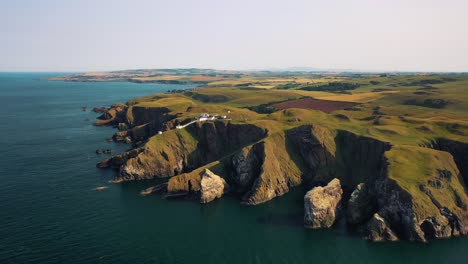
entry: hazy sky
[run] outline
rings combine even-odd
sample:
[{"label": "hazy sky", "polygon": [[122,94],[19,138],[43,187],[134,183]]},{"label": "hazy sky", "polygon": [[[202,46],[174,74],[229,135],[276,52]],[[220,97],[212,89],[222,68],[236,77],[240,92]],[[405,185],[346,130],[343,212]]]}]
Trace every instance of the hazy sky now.
[{"label": "hazy sky", "polygon": [[167,68],[196,67],[226,69],[246,69],[300,67],[339,68],[363,70],[442,71],[468,71],[468,0],[238,0],[78,0],[0,0],[0,71],[85,71],[145,68]]}]

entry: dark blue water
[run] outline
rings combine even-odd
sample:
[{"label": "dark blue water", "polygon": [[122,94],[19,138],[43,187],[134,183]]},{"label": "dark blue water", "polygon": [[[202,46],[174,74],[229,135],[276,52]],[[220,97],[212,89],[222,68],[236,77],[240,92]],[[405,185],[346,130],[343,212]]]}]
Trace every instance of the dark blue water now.
[{"label": "dark blue water", "polygon": [[[112,135],[114,130],[108,127],[93,127],[92,122],[97,114],[81,111],[81,106],[98,106],[127,101],[132,98],[165,91],[177,87],[165,85],[121,83],[79,83],[40,81],[36,79],[57,74],[13,73],[0,73],[0,148],[0,264],[16,263],[248,263],[466,263],[468,259],[468,242],[467,238],[437,241],[427,245],[405,242],[372,244],[348,233],[342,225],[330,230],[313,231],[302,228],[302,190],[297,190],[271,202],[253,207],[241,206],[235,198],[226,197],[204,206],[190,201],[165,200],[158,196],[139,196],[140,190],[154,183],[150,182],[109,184],[113,172],[95,169],[95,165],[102,157],[94,154],[96,148],[111,148],[115,151],[124,151],[128,145],[109,143],[104,140]],[[97,186],[109,186],[104,191],[94,191]]]}]

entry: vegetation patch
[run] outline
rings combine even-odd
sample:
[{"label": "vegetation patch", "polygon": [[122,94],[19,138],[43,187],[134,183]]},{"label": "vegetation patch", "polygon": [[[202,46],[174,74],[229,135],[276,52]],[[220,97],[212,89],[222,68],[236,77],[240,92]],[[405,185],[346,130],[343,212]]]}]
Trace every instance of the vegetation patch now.
[{"label": "vegetation patch", "polygon": [[433,133],[433,130],[430,126],[426,125],[422,125],[417,127],[416,128],[416,129],[422,132],[429,133]]},{"label": "vegetation patch", "polygon": [[426,86],[416,89],[418,90],[438,90],[438,88],[431,86],[426,85]]},{"label": "vegetation patch", "polygon": [[354,83],[336,82],[332,82],[325,84],[311,85],[305,86],[300,88],[300,90],[313,91],[319,91],[338,92],[342,92],[356,89],[361,85],[359,84]]},{"label": "vegetation patch", "polygon": [[412,94],[419,95],[430,95],[433,93],[422,91],[417,91]]},{"label": "vegetation patch", "polygon": [[387,135],[394,136],[399,135],[403,135],[407,134],[404,128],[399,129],[397,128],[382,126],[384,127],[375,127],[374,129],[379,132]]},{"label": "vegetation patch", "polygon": [[340,120],[346,121],[350,121],[350,118],[347,116],[343,114],[336,114],[332,116],[334,116],[334,117]]},{"label": "vegetation patch", "polygon": [[195,92],[185,92],[184,95],[192,98],[199,101],[206,103],[220,103],[229,101],[230,98],[222,94],[203,94]]},{"label": "vegetation patch", "polygon": [[449,106],[450,102],[444,99],[430,98],[428,99],[422,100],[414,99],[410,99],[405,101],[405,104],[409,105],[413,105],[431,108],[435,108],[438,109],[445,108],[448,104]]},{"label": "vegetation patch", "polygon": [[373,91],[371,92],[381,92],[390,91],[394,91],[393,89],[385,88],[376,88],[371,90]]},{"label": "vegetation patch", "polygon": [[279,85],[275,88],[280,89],[293,89],[298,88],[302,85],[300,83],[292,82],[291,83],[281,84],[283,85]]},{"label": "vegetation patch", "polygon": [[447,77],[443,77],[439,79],[425,79],[413,81],[406,83],[400,85],[405,86],[420,86],[436,84],[440,84],[448,82],[456,81],[456,79],[454,78]]}]

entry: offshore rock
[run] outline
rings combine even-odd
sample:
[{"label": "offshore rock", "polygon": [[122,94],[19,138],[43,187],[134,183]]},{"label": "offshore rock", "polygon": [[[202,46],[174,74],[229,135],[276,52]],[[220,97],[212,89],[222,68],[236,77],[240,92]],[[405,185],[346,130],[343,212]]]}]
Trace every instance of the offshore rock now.
[{"label": "offshore rock", "polygon": [[209,169],[205,169],[201,176],[200,189],[200,203],[208,203],[217,198],[221,198],[228,186],[224,179],[210,171]]},{"label": "offshore rock", "polygon": [[98,113],[103,113],[107,111],[107,108],[105,107],[94,107],[92,110],[93,112]]},{"label": "offshore rock", "polygon": [[333,179],[327,186],[323,187],[316,187],[311,190],[307,192],[304,198],[304,223],[305,227],[312,228],[329,228],[334,224],[339,206],[342,196],[343,192],[341,188],[340,181],[337,179]]}]

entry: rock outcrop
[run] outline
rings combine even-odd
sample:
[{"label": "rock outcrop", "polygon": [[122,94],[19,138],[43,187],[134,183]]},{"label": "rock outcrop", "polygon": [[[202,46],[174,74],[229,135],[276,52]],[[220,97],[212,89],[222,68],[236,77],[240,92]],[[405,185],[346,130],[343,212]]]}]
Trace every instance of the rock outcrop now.
[{"label": "rock outcrop", "polygon": [[367,239],[374,241],[394,241],[398,240],[397,236],[394,233],[389,227],[385,219],[380,216],[379,214],[375,213],[367,225]]},{"label": "rock outcrop", "polygon": [[109,125],[116,125],[119,123],[126,122],[126,119],[127,105],[123,104],[115,104],[110,107],[110,108],[105,110],[101,109],[98,111],[96,110],[95,112],[102,112],[102,115],[98,117],[98,119],[95,123],[96,126]]},{"label": "rock outcrop", "polygon": [[114,156],[110,158],[104,160],[100,162],[96,165],[98,168],[105,168],[120,169],[122,165],[124,165],[129,159],[137,157],[140,152],[144,151],[144,149],[140,148],[136,148],[138,149],[133,149],[129,151]]},{"label": "rock outcrop", "polygon": [[[219,163],[214,163],[188,173],[184,173],[170,178],[164,188],[159,188],[158,191],[164,191],[167,197],[186,197],[200,201],[200,203],[208,203],[223,196],[229,190],[229,186],[226,182],[225,179],[214,173],[212,170],[219,170],[223,165]],[[147,189],[152,192],[152,190]]]},{"label": "rock outcrop", "polygon": [[205,169],[201,176],[200,189],[200,203],[208,203],[212,201],[217,198],[221,198],[228,186],[225,180],[219,176],[215,174],[208,169]]},{"label": "rock outcrop", "polygon": [[341,188],[340,182],[338,179],[334,179],[326,187],[315,187],[304,195],[304,226],[310,228],[328,228],[332,226],[336,219],[343,192]]}]

